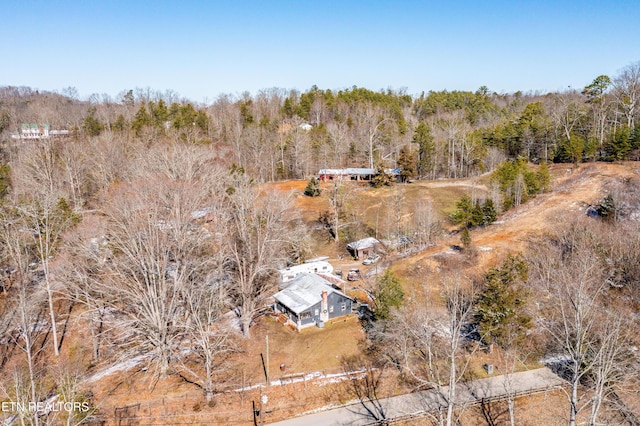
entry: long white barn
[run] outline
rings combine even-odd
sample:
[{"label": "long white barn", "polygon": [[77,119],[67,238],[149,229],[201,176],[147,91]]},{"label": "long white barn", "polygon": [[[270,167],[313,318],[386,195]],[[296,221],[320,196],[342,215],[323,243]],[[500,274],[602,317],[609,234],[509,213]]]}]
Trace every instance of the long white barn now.
[{"label": "long white barn", "polygon": [[319,180],[324,181],[337,179],[356,180],[370,180],[375,173],[375,169],[365,168],[346,168],[344,169],[321,169],[318,174]]}]

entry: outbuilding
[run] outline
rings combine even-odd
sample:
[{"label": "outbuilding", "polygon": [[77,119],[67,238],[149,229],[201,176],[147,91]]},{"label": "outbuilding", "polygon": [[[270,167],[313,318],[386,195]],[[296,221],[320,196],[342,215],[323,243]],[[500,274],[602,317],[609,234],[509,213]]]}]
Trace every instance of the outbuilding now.
[{"label": "outbuilding", "polygon": [[370,255],[375,253],[377,247],[381,245],[380,241],[372,237],[369,237],[347,244],[347,249],[355,259],[359,259]]},{"label": "outbuilding", "polygon": [[341,180],[370,181],[375,173],[375,169],[365,168],[348,168],[344,169],[321,169],[318,174],[319,181]]}]

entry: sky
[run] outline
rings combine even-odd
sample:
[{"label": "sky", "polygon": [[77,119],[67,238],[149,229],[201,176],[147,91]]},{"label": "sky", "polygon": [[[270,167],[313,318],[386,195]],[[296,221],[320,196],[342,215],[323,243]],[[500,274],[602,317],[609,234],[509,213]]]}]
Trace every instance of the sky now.
[{"label": "sky", "polygon": [[500,93],[581,89],[599,75],[615,76],[623,68],[640,60],[640,6],[636,0],[528,1],[475,0],[463,1],[380,1],[286,0],[166,1],[106,0],[64,1],[0,0],[0,86],[27,86],[35,89],[60,92],[67,87],[76,88],[80,98],[105,93],[114,98],[126,90],[145,87],[163,92],[169,90],[195,102],[210,103],[223,93],[237,96],[275,87],[305,91],[314,85],[322,89],[340,90],[356,86],[374,90],[399,89],[413,95],[432,90],[477,90],[481,85]]}]

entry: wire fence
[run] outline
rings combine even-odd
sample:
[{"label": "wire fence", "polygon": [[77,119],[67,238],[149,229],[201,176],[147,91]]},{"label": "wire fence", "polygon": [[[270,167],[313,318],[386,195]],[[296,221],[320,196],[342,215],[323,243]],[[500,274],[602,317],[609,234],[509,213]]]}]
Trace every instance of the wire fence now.
[{"label": "wire fence", "polygon": [[[100,413],[87,420],[88,424],[106,426],[106,425],[131,426],[161,424],[239,424],[253,424],[255,411],[251,401],[259,401],[263,393],[276,393],[283,397],[272,400],[269,404],[269,411],[288,412],[298,411],[305,408],[307,402],[296,400],[309,390],[309,386],[319,386],[359,378],[363,371],[345,371],[338,368],[319,371],[291,373],[284,372],[278,377],[271,381],[269,386],[263,381],[239,380],[227,384],[224,389],[215,394],[211,403],[207,403],[204,392],[200,390],[186,391],[177,396],[166,396],[115,407],[113,411]],[[238,409],[223,409],[229,406],[241,407]]]}]

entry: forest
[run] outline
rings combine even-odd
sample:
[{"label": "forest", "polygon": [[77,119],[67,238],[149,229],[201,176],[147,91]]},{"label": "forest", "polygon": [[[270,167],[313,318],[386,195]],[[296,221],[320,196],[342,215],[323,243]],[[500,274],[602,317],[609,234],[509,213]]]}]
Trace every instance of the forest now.
[{"label": "forest", "polygon": [[[489,171],[506,159],[524,158],[534,163],[551,162],[615,161],[638,158],[638,63],[625,67],[617,76],[598,76],[583,88],[545,94],[525,93],[497,94],[482,86],[475,92],[453,91],[428,92],[413,96],[400,91],[389,90],[376,92],[356,87],[336,91],[314,87],[305,92],[273,88],[261,91],[254,96],[248,93],[238,96],[222,95],[210,105],[193,104],[170,91],[160,92],[149,89],[125,90],[114,99],[107,95],[93,94],[87,100],[79,101],[73,88],[64,89],[61,94],[49,92],[41,93],[25,87],[3,87],[0,96],[0,129],[3,133],[17,131],[22,123],[47,123],[53,127],[71,130],[76,141],[83,143],[90,140],[128,140],[144,144],[168,142],[210,146],[218,157],[241,168],[259,182],[306,178],[317,173],[317,169],[362,166],[373,168],[381,164],[397,165],[403,146],[416,163],[416,173],[419,178],[458,178]],[[299,126],[306,123],[312,126],[308,131]]]},{"label": "forest", "polygon": [[[468,376],[468,363],[476,354],[465,341],[472,334],[480,347],[498,347],[509,370],[521,361],[553,355],[562,357],[567,381],[567,423],[613,424],[620,419],[602,407],[614,407],[640,384],[637,330],[640,298],[639,179],[637,171],[605,182],[594,206],[598,219],[586,222],[564,220],[548,233],[531,236],[524,249],[485,263],[474,242],[488,226],[519,206],[558,189],[552,179],[567,178],[592,164],[621,165],[640,161],[640,61],[611,76],[599,75],[582,88],[549,93],[495,93],[485,86],[475,91],[432,91],[411,95],[402,90],[373,91],[365,88],[292,90],[273,88],[253,94],[222,95],[210,104],[196,104],[171,91],[127,88],[115,97],[100,93],[81,100],[74,88],[51,92],[22,87],[0,87],[0,402],[46,401],[55,394],[59,401],[86,403],[90,410],[43,414],[29,411],[18,415],[22,424],[91,424],[101,413],[85,382],[95,367],[142,357],[145,375],[157,379],[175,376],[198,389],[209,404],[222,392],[236,353],[252,341],[254,328],[270,310],[271,297],[277,287],[277,269],[317,256],[320,245],[342,254],[346,240],[370,236],[409,241],[412,256],[444,241],[455,241],[463,260],[443,263],[428,277],[437,283],[437,294],[426,290],[425,278],[391,269],[373,280],[371,306],[375,314],[366,328],[364,356],[377,370],[394,371],[406,390],[442,387],[447,409],[430,419],[436,424],[455,424],[457,412],[450,389]],[[447,199],[440,210],[425,196],[408,207],[392,197],[381,218],[369,219],[358,206],[364,193],[379,194],[429,181],[459,181],[472,179],[487,188]],[[377,170],[371,185],[325,184],[296,195],[276,188],[284,181],[314,181],[320,169],[359,167]],[[30,140],[19,137],[25,123],[65,130],[69,133]],[[296,202],[318,197],[324,203],[321,212],[301,210]],[[386,169],[398,169],[398,183],[384,176]],[[517,424],[512,404],[507,406],[511,424]],[[622,411],[634,417],[632,401]]]}]

